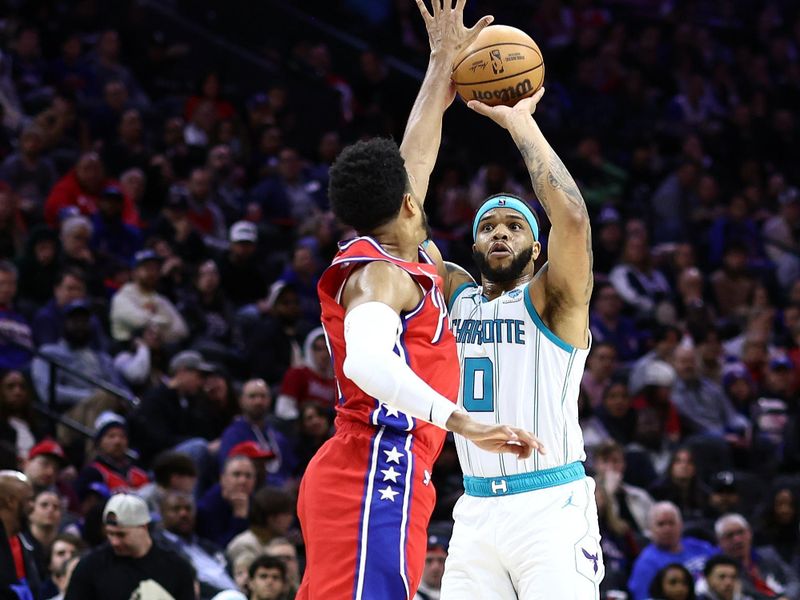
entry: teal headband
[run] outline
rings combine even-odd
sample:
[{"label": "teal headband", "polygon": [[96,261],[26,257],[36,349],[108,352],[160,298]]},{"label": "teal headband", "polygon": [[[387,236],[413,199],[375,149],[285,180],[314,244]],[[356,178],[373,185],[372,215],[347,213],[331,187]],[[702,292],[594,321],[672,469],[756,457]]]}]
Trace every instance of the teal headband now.
[{"label": "teal headband", "polygon": [[473,240],[477,238],[478,225],[483,216],[489,211],[496,208],[506,208],[514,210],[520,213],[528,223],[532,231],[534,239],[538,241],[539,230],[536,218],[528,205],[524,202],[511,196],[501,195],[489,197],[478,210],[474,218],[472,230],[473,234]]}]

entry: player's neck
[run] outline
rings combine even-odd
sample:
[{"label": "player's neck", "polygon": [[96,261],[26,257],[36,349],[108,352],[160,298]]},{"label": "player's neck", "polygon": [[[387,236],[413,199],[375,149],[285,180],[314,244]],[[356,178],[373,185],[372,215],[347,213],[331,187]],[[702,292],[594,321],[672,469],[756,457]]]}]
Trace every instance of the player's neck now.
[{"label": "player's neck", "polygon": [[516,288],[521,285],[530,282],[533,276],[532,273],[524,273],[511,281],[497,282],[489,280],[486,276],[482,276],[481,280],[481,284],[483,288],[483,295],[491,301],[504,293]]},{"label": "player's neck", "polygon": [[419,257],[418,245],[412,241],[406,240],[392,232],[378,232],[370,236],[376,240],[385,251],[393,256],[408,262],[417,262]]}]

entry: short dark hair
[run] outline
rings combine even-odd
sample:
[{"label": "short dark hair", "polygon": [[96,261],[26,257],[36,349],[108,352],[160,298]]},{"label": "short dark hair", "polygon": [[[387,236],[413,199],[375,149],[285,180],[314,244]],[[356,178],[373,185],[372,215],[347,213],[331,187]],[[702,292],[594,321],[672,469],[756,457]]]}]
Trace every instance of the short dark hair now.
[{"label": "short dark hair", "polygon": [[278,514],[289,513],[294,514],[295,510],[295,501],[292,495],[282,489],[273,487],[263,487],[254,494],[250,507],[249,514],[249,523],[254,526],[261,526],[265,525],[268,518]]},{"label": "short dark hair", "polygon": [[282,560],[276,557],[265,555],[260,555],[252,562],[249,568],[248,573],[251,579],[255,578],[256,573],[259,568],[272,569],[276,569],[281,573],[281,578],[285,583],[286,579],[286,566]]},{"label": "short dark hair", "polygon": [[408,178],[403,159],[397,145],[393,140],[384,138],[375,138],[365,141],[360,141],[344,149],[330,169],[329,184],[329,197],[334,214],[344,223],[360,233],[367,233],[372,231],[396,217],[400,209],[404,195],[409,189]]},{"label": "short dark hair", "polygon": [[48,565],[52,562],[53,550],[56,542],[61,541],[65,542],[75,547],[78,555],[86,549],[86,544],[83,539],[76,535],[66,532],[62,532],[55,537],[48,550],[48,559],[49,557]]},{"label": "short dark hair", "polygon": [[191,458],[187,455],[179,452],[164,452],[157,457],[153,464],[153,470],[156,484],[162,487],[168,487],[170,482],[171,475],[183,475],[197,477],[197,470],[195,465]]},{"label": "short dark hair", "polygon": [[724,554],[717,554],[708,559],[704,567],[703,572],[706,578],[710,576],[716,566],[730,566],[734,567],[737,573],[740,573],[740,566],[738,562],[731,557]]},{"label": "short dark hair", "polygon": [[69,266],[60,270],[57,274],[54,283],[54,287],[60,286],[67,277],[72,277],[79,280],[85,285],[86,281],[86,276],[83,270],[77,267]]}]

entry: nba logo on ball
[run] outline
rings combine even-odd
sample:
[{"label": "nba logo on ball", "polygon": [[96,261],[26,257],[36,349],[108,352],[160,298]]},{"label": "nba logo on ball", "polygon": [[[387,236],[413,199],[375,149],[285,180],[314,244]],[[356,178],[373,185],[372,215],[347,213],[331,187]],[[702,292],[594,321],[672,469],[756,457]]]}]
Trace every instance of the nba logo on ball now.
[{"label": "nba logo on ball", "polygon": [[[501,25],[493,25],[483,29],[472,44],[457,57],[451,77],[460,96],[466,101],[479,100],[490,106],[502,104],[512,106],[520,99],[532,96],[541,88],[544,76],[544,65],[541,51],[531,37],[519,29]],[[491,65],[492,73],[485,69],[487,64]]]}]

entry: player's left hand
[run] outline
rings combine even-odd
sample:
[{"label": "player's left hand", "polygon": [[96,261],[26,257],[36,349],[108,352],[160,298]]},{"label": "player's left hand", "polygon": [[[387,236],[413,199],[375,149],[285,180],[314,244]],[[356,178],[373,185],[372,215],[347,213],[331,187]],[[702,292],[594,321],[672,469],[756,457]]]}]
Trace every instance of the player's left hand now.
[{"label": "player's left hand", "polygon": [[463,14],[466,0],[457,0],[454,8],[451,0],[431,0],[433,15],[426,6],[424,0],[416,0],[417,5],[424,20],[429,39],[431,53],[440,53],[454,60],[460,52],[471,44],[483,28],[490,24],[494,19],[489,15],[483,17],[471,28],[465,27],[463,23]]},{"label": "player's left hand", "polygon": [[484,425],[470,419],[462,426],[460,431],[454,430],[472,442],[480,448],[487,451],[497,453],[508,453],[516,455],[520,460],[529,458],[535,450],[544,455],[546,452],[544,446],[539,439],[525,430],[505,425]]},{"label": "player's left hand", "polygon": [[541,99],[545,90],[542,86],[533,96],[521,100],[511,107],[503,105],[491,106],[476,100],[472,100],[467,103],[468,107],[478,113],[489,118],[502,127],[506,129],[510,129],[514,123],[520,120],[528,120],[535,111],[538,103]]}]

